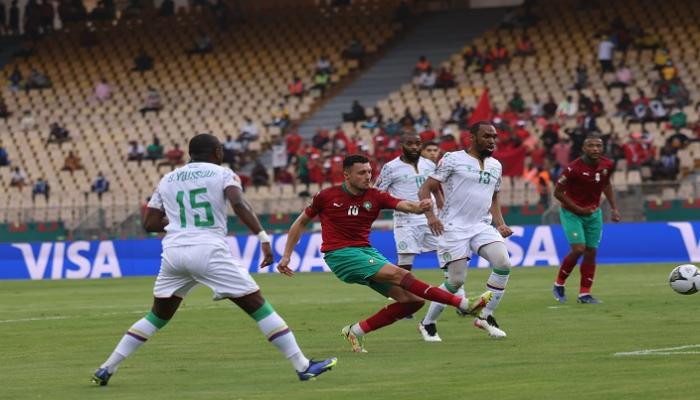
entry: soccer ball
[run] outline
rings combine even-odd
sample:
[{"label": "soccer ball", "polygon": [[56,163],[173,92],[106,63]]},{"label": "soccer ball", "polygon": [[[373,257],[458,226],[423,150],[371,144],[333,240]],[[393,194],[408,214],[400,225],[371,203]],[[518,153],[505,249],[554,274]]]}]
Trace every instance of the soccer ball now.
[{"label": "soccer ball", "polygon": [[696,293],[700,288],[700,272],[697,267],[691,264],[684,264],[674,268],[669,277],[669,284],[673,290],[680,294],[687,295]]}]

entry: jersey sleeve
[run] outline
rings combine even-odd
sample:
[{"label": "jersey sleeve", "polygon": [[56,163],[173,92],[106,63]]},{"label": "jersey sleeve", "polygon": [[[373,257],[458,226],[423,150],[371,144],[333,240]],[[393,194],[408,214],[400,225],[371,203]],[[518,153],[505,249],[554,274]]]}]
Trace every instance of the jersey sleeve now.
[{"label": "jersey sleeve", "polygon": [[451,175],[454,171],[455,167],[455,157],[449,153],[447,153],[440,160],[434,172],[429,176],[432,178],[437,180],[441,182],[445,182]]},{"label": "jersey sleeve", "polygon": [[557,185],[558,185],[565,188],[568,186],[569,181],[571,181],[574,176],[575,172],[573,166],[570,165],[565,168],[564,169],[557,181]]},{"label": "jersey sleeve", "polygon": [[164,208],[161,194],[160,193],[160,189],[158,186],[152,195],[147,205],[148,208],[158,209],[160,210],[164,210]]},{"label": "jersey sleeve", "polygon": [[396,198],[387,192],[379,190],[377,190],[375,196],[378,201],[380,209],[396,209],[398,203],[402,201],[402,200]]},{"label": "jersey sleeve", "polygon": [[224,191],[228,187],[233,186],[238,188],[242,190],[242,186],[241,181],[239,176],[230,169],[226,168],[225,167],[223,175],[223,185]]},{"label": "jersey sleeve", "polygon": [[391,186],[392,180],[392,170],[389,164],[385,164],[382,168],[375,184],[376,188],[382,191],[386,191]]},{"label": "jersey sleeve", "polygon": [[324,200],[323,199],[323,195],[324,191],[320,191],[314,195],[310,204],[305,208],[304,212],[309,218],[313,218],[317,216],[322,211],[323,207]]}]

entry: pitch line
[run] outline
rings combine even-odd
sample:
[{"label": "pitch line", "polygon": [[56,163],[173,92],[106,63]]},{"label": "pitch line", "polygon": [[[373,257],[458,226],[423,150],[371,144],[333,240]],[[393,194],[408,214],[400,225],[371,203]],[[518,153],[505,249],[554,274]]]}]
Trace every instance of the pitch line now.
[{"label": "pitch line", "polygon": [[675,347],[654,349],[647,349],[629,352],[618,352],[613,354],[613,356],[635,356],[658,355],[685,355],[700,354],[700,351],[679,351],[682,350],[693,349],[700,348],[700,344],[694,344],[692,345],[688,345]]}]

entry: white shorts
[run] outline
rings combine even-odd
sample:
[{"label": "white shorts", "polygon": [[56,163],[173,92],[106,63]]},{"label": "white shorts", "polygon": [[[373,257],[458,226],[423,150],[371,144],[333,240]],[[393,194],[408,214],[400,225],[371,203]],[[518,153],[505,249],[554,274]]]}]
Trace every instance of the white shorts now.
[{"label": "white shorts", "polygon": [[161,267],[154,286],[154,296],[158,298],[165,298],[173,296],[184,298],[190,290],[200,283],[209,287],[214,293],[213,300],[219,300],[226,298],[238,298],[258,291],[259,287],[246,269],[235,261],[228,245],[211,244],[213,245],[201,245],[170,247],[163,249]]},{"label": "white shorts", "polygon": [[394,226],[394,236],[396,244],[396,249],[398,254],[419,254],[424,252],[435,251],[437,248],[438,238],[433,235],[428,225],[403,226]]},{"label": "white shorts", "polygon": [[505,240],[493,226],[485,224],[480,224],[470,227],[469,231],[445,231],[440,237],[438,244],[438,257],[440,264],[440,268],[445,268],[446,264],[452,261],[470,257],[472,252],[478,254],[479,249],[488,244],[496,242],[504,242]]}]

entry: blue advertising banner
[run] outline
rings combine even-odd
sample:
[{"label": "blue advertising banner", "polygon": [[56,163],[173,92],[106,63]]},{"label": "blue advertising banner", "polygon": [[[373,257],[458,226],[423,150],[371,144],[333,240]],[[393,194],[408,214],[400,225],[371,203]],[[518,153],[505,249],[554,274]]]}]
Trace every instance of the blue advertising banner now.
[{"label": "blue advertising banner", "polygon": [[[159,269],[161,246],[159,239],[140,240],[88,241],[32,243],[0,243],[0,279],[75,279],[156,275]],[[700,244],[697,237],[700,232],[700,222],[671,222],[667,223],[640,223],[606,224],[598,256],[599,264],[649,263],[658,262],[700,262]],[[569,248],[560,225],[547,226],[513,226],[513,236],[506,241],[513,266],[558,265]],[[321,233],[306,233],[296,247],[290,264],[291,268],[299,272],[329,271],[320,253]],[[256,236],[227,237],[233,256],[253,273],[275,273],[275,268],[259,269],[259,244]],[[392,261],[397,259],[392,231],[376,231],[371,234],[371,243]],[[414,265],[415,269],[436,268],[437,262],[434,252],[417,256]],[[286,242],[286,235],[273,235],[273,248],[276,258],[280,257]],[[487,267],[487,263],[475,256],[470,265],[476,267]]]}]

